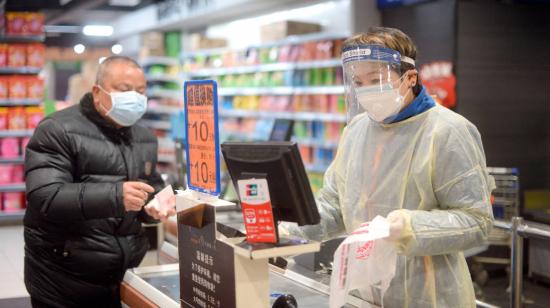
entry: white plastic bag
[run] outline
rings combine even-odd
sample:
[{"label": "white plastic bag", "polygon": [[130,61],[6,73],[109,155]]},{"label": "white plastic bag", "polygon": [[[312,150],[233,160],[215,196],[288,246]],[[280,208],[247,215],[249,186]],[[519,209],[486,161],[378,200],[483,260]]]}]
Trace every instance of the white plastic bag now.
[{"label": "white plastic bag", "polygon": [[[346,304],[346,299],[349,291],[357,289],[363,298],[372,301],[378,301],[382,303],[383,296],[395,274],[397,256],[396,251],[392,243],[383,239],[389,236],[389,224],[385,218],[377,216],[370,222],[364,223],[347,238],[342,242],[335,252],[333,262],[333,269],[331,277],[330,298],[330,308],[339,308]],[[367,303],[364,307],[370,307]]]}]

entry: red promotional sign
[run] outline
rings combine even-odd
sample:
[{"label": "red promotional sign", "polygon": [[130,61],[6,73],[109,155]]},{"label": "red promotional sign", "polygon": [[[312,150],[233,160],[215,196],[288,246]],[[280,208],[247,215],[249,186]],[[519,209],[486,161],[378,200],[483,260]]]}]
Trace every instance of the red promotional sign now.
[{"label": "red promotional sign", "polygon": [[268,188],[266,179],[251,179],[249,180],[238,180],[238,186],[247,237],[247,241],[253,243],[277,243],[275,227]]}]

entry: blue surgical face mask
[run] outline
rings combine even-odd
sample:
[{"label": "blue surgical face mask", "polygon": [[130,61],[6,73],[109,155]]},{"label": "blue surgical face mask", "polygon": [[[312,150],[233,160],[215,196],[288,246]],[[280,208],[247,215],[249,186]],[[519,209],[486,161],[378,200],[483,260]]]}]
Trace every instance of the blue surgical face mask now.
[{"label": "blue surgical face mask", "polygon": [[101,90],[110,95],[112,104],[111,109],[107,111],[106,115],[118,124],[125,127],[134,125],[143,115],[147,108],[147,97],[135,91],[115,92],[108,92],[100,86],[98,86]]}]

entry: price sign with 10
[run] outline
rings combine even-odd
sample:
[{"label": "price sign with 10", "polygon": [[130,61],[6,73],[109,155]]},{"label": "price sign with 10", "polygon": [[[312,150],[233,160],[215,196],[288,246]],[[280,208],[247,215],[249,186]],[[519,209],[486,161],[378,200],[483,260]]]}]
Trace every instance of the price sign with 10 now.
[{"label": "price sign with 10", "polygon": [[218,106],[217,85],[215,81],[211,80],[199,80],[195,81],[186,81],[184,85],[185,116],[186,132],[187,179],[189,188],[205,193],[218,196],[220,192],[219,139],[218,120]]}]

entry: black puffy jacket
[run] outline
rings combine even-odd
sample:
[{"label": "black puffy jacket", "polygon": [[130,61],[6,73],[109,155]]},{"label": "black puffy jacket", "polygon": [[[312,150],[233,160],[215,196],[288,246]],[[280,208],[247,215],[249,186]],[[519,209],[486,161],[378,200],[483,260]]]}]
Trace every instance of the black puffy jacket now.
[{"label": "black puffy jacket", "polygon": [[127,268],[139,265],[148,247],[148,242],[141,227],[141,222],[152,219],[144,212],[125,212],[122,200],[122,185],[124,181],[145,181],[159,190],[162,186],[162,181],[155,169],[157,161],[157,139],[150,131],[137,125],[127,128],[117,129],[100,116],[94,107],[92,97],[89,93],[84,96],[79,104],[53,114],[44,119],[37,128],[28,145],[25,158],[26,190],[28,205],[24,219],[25,257],[25,283],[28,291],[32,297],[49,305],[63,307],[99,307],[120,306],[118,286]]}]

